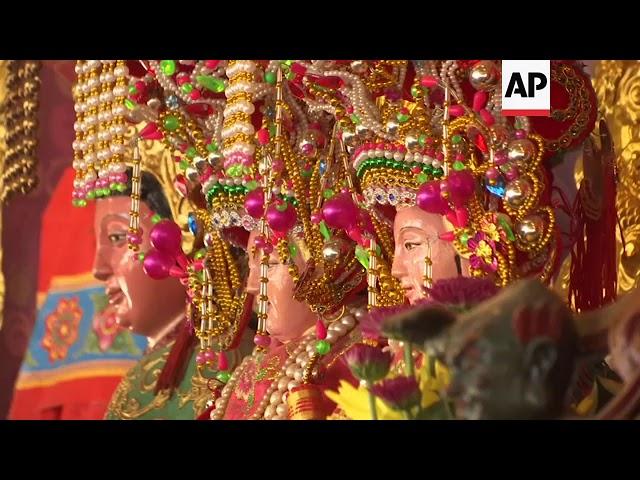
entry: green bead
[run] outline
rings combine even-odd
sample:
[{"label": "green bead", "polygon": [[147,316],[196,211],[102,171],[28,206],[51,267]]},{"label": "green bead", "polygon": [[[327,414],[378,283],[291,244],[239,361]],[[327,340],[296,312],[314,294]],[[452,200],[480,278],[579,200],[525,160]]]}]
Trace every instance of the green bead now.
[{"label": "green bead", "polygon": [[184,93],[188,94],[192,92],[194,87],[193,86],[191,83],[184,83],[183,85],[182,83],[181,89]]},{"label": "green bead", "polygon": [[359,116],[355,114],[352,114],[350,117],[351,121],[355,124],[357,125],[360,124],[361,121]]},{"label": "green bead", "polygon": [[227,383],[229,380],[231,376],[232,375],[228,372],[224,371],[220,372],[219,371],[216,375],[216,379],[221,382],[223,383]]},{"label": "green bead", "polygon": [[419,135],[418,141],[421,146],[424,146],[426,142],[427,136],[426,134],[423,134]]},{"label": "green bead", "polygon": [[296,258],[298,251],[298,249],[295,243],[289,243],[289,253],[291,258],[294,259]]},{"label": "green bead", "polygon": [[86,198],[91,200],[94,199],[95,199],[96,195],[94,190],[91,190],[86,194]]},{"label": "green bead", "polygon": [[164,118],[163,123],[163,125],[166,130],[173,131],[177,130],[180,126],[180,122],[178,118],[174,116],[171,115]]},{"label": "green bead", "polygon": [[137,94],[138,92],[137,87],[136,89],[135,85],[130,85],[128,89],[128,93],[132,95]]},{"label": "green bead", "polygon": [[421,168],[423,168],[423,172],[428,173],[426,174],[432,175],[434,170],[434,169],[432,165],[425,165]]},{"label": "green bead", "polygon": [[415,86],[412,86],[411,90],[411,94],[413,97],[417,97],[419,96],[421,92],[419,87]]},{"label": "green bead", "polygon": [[422,184],[428,181],[429,180],[429,176],[426,173],[422,172],[418,174],[416,178],[419,184]]},{"label": "green bead", "polygon": [[205,250],[204,248],[199,250],[195,253],[194,258],[197,260],[204,258],[206,254],[206,248]]},{"label": "green bead", "polygon": [[401,123],[405,123],[409,120],[409,116],[408,114],[398,113],[396,117],[398,122]]},{"label": "green bead", "polygon": [[216,142],[214,141],[211,142],[211,143],[206,146],[207,150],[210,152],[217,152],[218,150],[218,146]]},{"label": "green bead", "polygon": [[169,76],[173,75],[176,71],[176,62],[173,60],[161,60],[160,65],[161,69],[164,75]]},{"label": "green bead", "polygon": [[78,199],[73,199],[72,202],[71,201],[73,207],[78,207]]},{"label": "green bead", "polygon": [[276,125],[274,124],[270,124],[268,128],[269,132],[271,138],[275,137],[277,131],[276,129]]},{"label": "green bead", "polygon": [[270,72],[266,72],[264,77],[267,84],[275,85],[277,80],[277,76],[275,72],[268,71]]},{"label": "green bead", "polygon": [[254,180],[252,180],[248,182],[247,181],[246,188],[248,191],[252,191],[256,189],[258,186],[258,182]]},{"label": "green bead", "polygon": [[288,67],[292,66],[293,60],[284,60],[283,59],[282,64]]},{"label": "green bead", "polygon": [[78,204],[81,207],[85,207],[87,204],[86,200],[82,199],[79,199]]},{"label": "green bead", "polygon": [[154,225],[155,224],[159,223],[162,219],[162,217],[160,214],[156,213],[151,217],[151,220]]},{"label": "green bead", "polygon": [[465,168],[465,166],[463,162],[459,160],[457,160],[452,165],[454,170],[459,171],[464,170]]},{"label": "green bead", "polygon": [[295,77],[295,73],[292,71],[290,71],[286,73],[285,77],[289,80],[293,80]]},{"label": "green bead", "polygon": [[462,137],[460,135],[456,134],[451,137],[451,140],[453,144],[457,144],[461,142],[462,141]]},{"label": "green bead", "polygon": [[118,184],[115,182],[114,182],[110,184],[109,187],[111,191],[116,191],[118,187]]},{"label": "green bead", "polygon": [[189,164],[186,160],[181,160],[179,163],[179,168],[183,171],[184,171],[188,168]]},{"label": "green bead", "polygon": [[207,89],[216,93],[220,93],[225,90],[225,86],[224,81],[215,77],[206,75],[200,75],[196,77],[196,81],[201,85]]},{"label": "green bead", "polygon": [[433,176],[435,177],[439,177],[443,175],[444,173],[443,169],[440,167],[436,168],[434,168],[433,172]]},{"label": "green bead", "polygon": [[123,183],[119,183],[121,184],[118,184],[118,189],[117,187],[118,192],[122,192],[121,193],[127,190],[127,185]]},{"label": "green bead", "polygon": [[324,221],[321,221],[319,224],[319,228],[321,233],[325,239],[325,240],[329,240],[331,238],[331,234],[329,230]]},{"label": "green bead", "polygon": [[464,245],[466,246],[469,239],[469,235],[466,233],[462,233],[459,237],[460,242]]},{"label": "green bead", "polygon": [[328,341],[324,340],[319,340],[316,345],[316,352],[321,355],[325,355],[330,352],[331,347],[330,343]]},{"label": "green bead", "polygon": [[145,257],[145,253],[144,252],[140,252],[138,255],[138,260],[141,262],[143,262]]},{"label": "green bead", "polygon": [[126,98],[128,99],[125,99],[124,103],[127,109],[132,110],[136,108],[136,103],[132,101],[133,100]]},{"label": "green bead", "polygon": [[331,199],[335,194],[335,192],[331,189],[328,188],[323,191],[323,197],[328,200],[329,199]]},{"label": "green bead", "polygon": [[196,156],[197,152],[195,148],[196,147],[190,146],[186,151],[186,155],[189,159],[193,159]]}]

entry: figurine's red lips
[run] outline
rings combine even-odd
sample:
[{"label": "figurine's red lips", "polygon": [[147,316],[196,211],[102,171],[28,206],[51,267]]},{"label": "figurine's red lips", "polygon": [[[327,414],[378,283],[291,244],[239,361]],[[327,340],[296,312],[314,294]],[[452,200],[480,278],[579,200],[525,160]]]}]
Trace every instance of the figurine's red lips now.
[{"label": "figurine's red lips", "polygon": [[124,298],[124,293],[119,289],[110,290],[112,291],[107,290],[108,303],[111,305],[116,305],[120,303]]}]

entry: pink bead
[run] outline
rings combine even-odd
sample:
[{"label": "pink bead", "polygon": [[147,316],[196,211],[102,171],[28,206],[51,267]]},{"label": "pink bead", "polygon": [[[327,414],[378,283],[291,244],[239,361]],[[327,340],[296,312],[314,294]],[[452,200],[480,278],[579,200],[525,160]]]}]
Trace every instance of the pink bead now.
[{"label": "pink bead", "polygon": [[494,167],[491,167],[487,169],[486,173],[486,177],[491,180],[493,180],[497,179],[499,174],[498,170]]},{"label": "pink bead", "polygon": [[196,356],[196,363],[199,365],[204,365],[206,361],[205,355],[201,352],[199,352]]},{"label": "pink bead", "polygon": [[478,112],[482,109],[483,109],[486,104],[488,97],[487,93],[484,91],[478,91],[474,94],[473,101],[473,110],[477,112]]},{"label": "pink bead", "polygon": [[262,235],[255,237],[254,242],[255,246],[259,249],[263,249],[266,243],[266,240]]},{"label": "pink bead", "polygon": [[322,214],[322,212],[313,212],[311,215],[311,222],[315,224],[319,224],[322,220],[323,219]]},{"label": "pink bead", "polygon": [[183,73],[179,73],[176,77],[176,83],[180,86],[188,82],[189,81],[189,77],[186,73],[182,72]]},{"label": "pink bead", "polygon": [[444,154],[442,152],[438,152],[436,155],[436,159],[438,159],[440,161],[444,160]]},{"label": "pink bead", "polygon": [[481,109],[479,113],[482,119],[488,126],[492,126],[495,122],[495,120],[493,116],[489,111],[485,109]]},{"label": "pink bead", "polygon": [[208,350],[204,352],[204,359],[206,363],[210,363],[213,362],[214,358],[215,358],[214,353],[210,350]]},{"label": "pink bead", "polygon": [[265,254],[270,255],[273,251],[273,245],[270,243],[265,243],[264,247],[263,245],[263,250]]},{"label": "pink bead", "polygon": [[508,155],[506,151],[503,150],[497,151],[494,156],[494,164],[498,166],[503,165],[508,159]]},{"label": "pink bead", "polygon": [[455,158],[456,161],[464,161],[465,159],[465,157],[463,153],[456,153],[454,158]]},{"label": "pink bead", "polygon": [[440,182],[440,188],[441,192],[443,191],[447,191],[448,187],[448,183],[447,180],[444,180]]},{"label": "pink bead", "polygon": [[133,233],[129,233],[128,235],[127,233],[127,238],[128,242],[135,245],[139,245],[142,243],[142,239],[140,235],[138,234]]},{"label": "pink bead", "polygon": [[506,172],[505,176],[509,182],[517,179],[519,177],[519,173],[517,169],[515,168],[511,168]]},{"label": "pink bead", "polygon": [[86,194],[85,192],[80,190],[81,191],[77,191],[77,198],[82,199],[86,198]]},{"label": "pink bead", "polygon": [[317,339],[322,340],[326,338],[327,334],[327,328],[323,321],[319,318],[316,324],[316,335]]},{"label": "pink bead", "polygon": [[515,135],[516,139],[522,139],[526,138],[527,135],[525,130],[519,129],[515,131]]},{"label": "pink bead", "polygon": [[274,159],[272,163],[272,169],[276,172],[282,172],[284,169],[284,163],[279,159]]},{"label": "pink bead", "polygon": [[465,111],[464,112],[464,107],[461,105],[453,105],[449,107],[449,112],[450,116],[454,117],[458,117],[464,115]]},{"label": "pink bead", "polygon": [[254,337],[254,343],[259,346],[264,347],[268,347],[271,342],[270,336],[257,334]]},{"label": "pink bead", "polygon": [[423,76],[420,81],[421,86],[428,88],[432,88],[438,85],[438,81],[435,77],[431,76]]},{"label": "pink bead", "polygon": [[[224,352],[220,351],[218,355],[218,370],[220,371],[224,371],[228,370],[229,366],[227,358]],[[211,352],[212,354],[212,358],[213,356],[213,352]]]},{"label": "pink bead", "polygon": [[263,146],[269,143],[269,141],[270,137],[269,132],[266,128],[261,128],[263,129],[258,130],[257,135],[258,142]]},{"label": "pink bead", "polygon": [[204,63],[206,67],[212,70],[216,69],[218,65],[220,62],[220,60],[205,60]]}]

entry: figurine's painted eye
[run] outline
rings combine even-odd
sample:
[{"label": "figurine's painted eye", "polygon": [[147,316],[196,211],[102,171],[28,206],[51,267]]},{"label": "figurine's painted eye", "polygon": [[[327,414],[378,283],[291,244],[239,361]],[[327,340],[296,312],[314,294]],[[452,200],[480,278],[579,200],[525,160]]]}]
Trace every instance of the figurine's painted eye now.
[{"label": "figurine's painted eye", "polygon": [[112,245],[116,245],[121,243],[122,242],[126,239],[126,233],[113,233],[108,235],[108,238]]},{"label": "figurine's painted eye", "polygon": [[406,242],[405,241],[404,246],[407,251],[410,251],[417,247],[418,247],[423,244],[422,243],[412,242]]}]

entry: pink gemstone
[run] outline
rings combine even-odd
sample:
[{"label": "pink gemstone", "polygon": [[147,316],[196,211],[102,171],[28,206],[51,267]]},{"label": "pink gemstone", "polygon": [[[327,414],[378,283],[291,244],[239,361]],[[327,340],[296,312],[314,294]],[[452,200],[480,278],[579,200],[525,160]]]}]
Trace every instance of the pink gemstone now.
[{"label": "pink gemstone", "polygon": [[461,105],[453,105],[449,107],[449,112],[450,116],[454,117],[458,117],[464,115],[465,111],[464,112],[464,107]]},{"label": "pink gemstone", "polygon": [[316,324],[316,335],[317,339],[322,340],[326,338],[327,334],[327,328],[323,321],[319,319],[318,320]]},{"label": "pink gemstone", "polygon": [[298,75],[303,75],[306,73],[307,69],[305,66],[297,62],[291,65],[291,71]]},{"label": "pink gemstone", "polygon": [[444,158],[444,154],[442,152],[438,152],[436,155],[436,159],[440,161],[442,161]]},{"label": "pink gemstone", "polygon": [[515,180],[519,177],[519,173],[517,169],[516,168],[512,168],[508,170],[505,175],[507,179],[507,180],[511,181]]},{"label": "pink gemstone", "polygon": [[199,90],[195,89],[191,91],[191,92],[189,95],[192,101],[193,100],[197,100],[201,97],[201,93]]},{"label": "pink gemstone", "polygon": [[270,243],[265,243],[264,247],[263,248],[264,253],[269,255],[270,254],[272,253],[273,249],[273,245]]},{"label": "pink gemstone", "polygon": [[464,161],[465,159],[465,158],[464,154],[460,153],[456,153],[455,157],[455,160],[460,161]]},{"label": "pink gemstone", "polygon": [[506,151],[502,150],[495,152],[494,159],[494,164],[498,165],[499,166],[505,164],[508,159],[508,155]]},{"label": "pink gemstone", "polygon": [[128,235],[127,233],[127,238],[128,242],[135,245],[139,245],[142,243],[142,239],[140,235],[135,233],[129,233]]},{"label": "pink gemstone", "polygon": [[522,139],[526,138],[527,135],[525,130],[519,129],[515,131],[515,135],[516,139]]},{"label": "pink gemstone", "polygon": [[320,211],[321,212],[316,212],[312,213],[311,218],[311,222],[315,224],[319,224],[322,220],[322,212]]},{"label": "pink gemstone", "polygon": [[487,110],[483,108],[484,109],[481,109],[479,113],[482,119],[488,126],[492,126],[495,122],[495,120],[492,114]]},{"label": "pink gemstone", "polygon": [[206,67],[212,70],[215,70],[220,62],[220,60],[205,60],[204,63]]},{"label": "pink gemstone", "polygon": [[[223,371],[224,371],[228,370],[229,366],[227,358],[224,352],[220,351],[218,355],[218,370]],[[213,352],[211,352],[212,354],[212,358],[213,356]]]},{"label": "pink gemstone", "polygon": [[488,99],[488,94],[484,91],[478,91],[474,94],[473,101],[473,110],[477,112],[484,108]]}]

